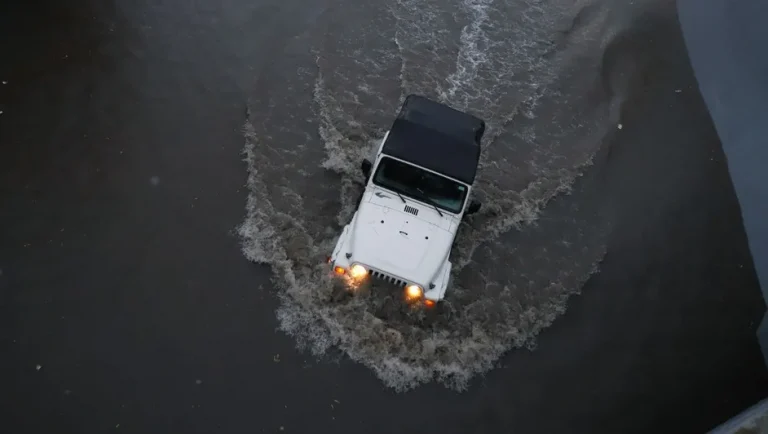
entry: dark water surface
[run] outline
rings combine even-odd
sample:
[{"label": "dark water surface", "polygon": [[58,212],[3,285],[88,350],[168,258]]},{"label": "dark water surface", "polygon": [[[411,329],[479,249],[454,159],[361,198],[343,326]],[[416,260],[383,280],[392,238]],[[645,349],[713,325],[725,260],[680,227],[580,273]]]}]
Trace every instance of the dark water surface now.
[{"label": "dark water surface", "polygon": [[[754,334],[765,309],[721,147],[688,65],[673,3],[645,2],[486,1],[288,2],[158,2],[3,5],[0,15],[0,151],[0,352],[0,431],[5,432],[398,432],[703,432],[764,396],[768,378]],[[405,92],[421,92],[483,115],[490,124],[479,184],[486,210],[465,231],[453,262],[459,265],[450,302],[454,315],[430,331],[403,317],[378,315],[375,297],[342,305],[327,302],[314,265],[351,212],[358,160],[382,132]]]}]

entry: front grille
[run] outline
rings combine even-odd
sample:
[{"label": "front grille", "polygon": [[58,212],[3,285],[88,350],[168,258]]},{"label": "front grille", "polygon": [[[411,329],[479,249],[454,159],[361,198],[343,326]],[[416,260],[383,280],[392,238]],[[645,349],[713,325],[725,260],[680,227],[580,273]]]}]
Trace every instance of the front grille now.
[{"label": "front grille", "polygon": [[369,274],[378,279],[400,286],[405,286],[406,282],[400,279],[385,273],[375,270],[369,270]]},{"label": "front grille", "polygon": [[414,215],[418,215],[418,209],[407,205],[405,205],[404,210],[405,212],[410,213]]}]

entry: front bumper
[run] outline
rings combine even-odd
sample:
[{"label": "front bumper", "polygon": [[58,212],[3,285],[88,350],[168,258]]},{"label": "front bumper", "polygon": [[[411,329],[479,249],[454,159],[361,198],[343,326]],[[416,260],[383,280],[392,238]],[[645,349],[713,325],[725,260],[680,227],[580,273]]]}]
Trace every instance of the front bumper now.
[{"label": "front bumper", "polygon": [[[436,297],[437,293],[434,289],[425,288],[421,285],[414,283],[362,264],[356,264],[344,266],[335,261],[329,256],[330,272],[334,278],[340,280],[346,285],[347,289],[353,292],[361,288],[368,282],[375,280],[389,284],[403,291],[403,300],[409,304],[417,304],[432,308],[440,300]],[[365,273],[359,271],[359,267],[365,267]]]},{"label": "front bumper", "polygon": [[[353,291],[363,286],[365,282],[372,280],[382,281],[402,289],[405,301],[412,304],[417,303],[431,307],[443,299],[447,288],[450,272],[452,265],[449,260],[445,262],[436,280],[431,284],[426,286],[398,276],[381,269],[364,264],[355,262],[351,254],[347,253],[346,245],[350,228],[348,224],[344,229],[331,255],[327,259],[331,274],[336,278],[344,282],[348,288]],[[415,297],[410,287],[415,285],[421,288],[419,296]],[[354,265],[364,267],[364,273],[358,268],[353,270]]]}]

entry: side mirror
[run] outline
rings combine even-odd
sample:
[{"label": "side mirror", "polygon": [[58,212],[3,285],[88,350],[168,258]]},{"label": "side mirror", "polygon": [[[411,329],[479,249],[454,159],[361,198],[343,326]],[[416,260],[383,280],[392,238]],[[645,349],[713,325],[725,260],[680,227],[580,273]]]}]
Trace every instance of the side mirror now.
[{"label": "side mirror", "polygon": [[364,159],[361,165],[361,169],[366,179],[370,176],[370,174],[372,167],[372,163],[369,159]]},{"label": "side mirror", "polygon": [[471,201],[466,210],[465,215],[469,215],[478,212],[481,207],[481,203],[475,200]]}]

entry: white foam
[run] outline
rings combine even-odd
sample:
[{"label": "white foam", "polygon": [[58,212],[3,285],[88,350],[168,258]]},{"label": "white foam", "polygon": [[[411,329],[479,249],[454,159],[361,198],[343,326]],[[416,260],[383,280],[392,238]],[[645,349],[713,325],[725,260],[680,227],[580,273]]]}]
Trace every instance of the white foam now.
[{"label": "white foam", "polygon": [[[467,83],[471,83],[476,78],[479,66],[487,62],[486,47],[490,45],[486,34],[483,29],[488,20],[488,9],[494,0],[465,0],[462,5],[469,10],[471,15],[471,22],[464,26],[461,33],[459,51],[456,61],[455,71],[447,77],[448,88],[441,93],[441,97],[447,101],[454,101],[458,91],[465,89]],[[461,106],[467,106],[466,100]]]}]

